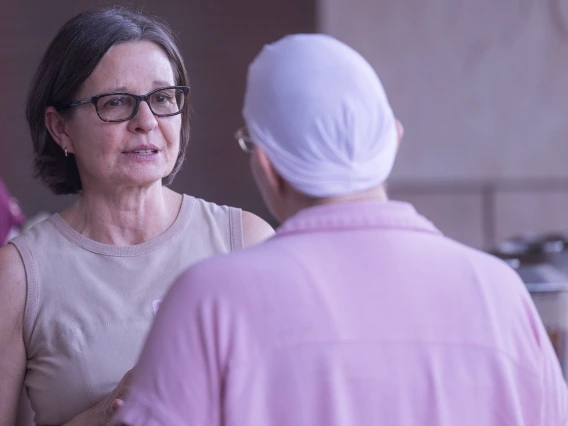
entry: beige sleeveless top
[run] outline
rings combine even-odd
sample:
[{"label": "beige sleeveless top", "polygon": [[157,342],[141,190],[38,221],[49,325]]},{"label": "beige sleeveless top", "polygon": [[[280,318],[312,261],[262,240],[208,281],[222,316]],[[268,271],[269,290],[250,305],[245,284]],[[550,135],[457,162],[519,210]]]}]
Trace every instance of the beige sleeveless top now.
[{"label": "beige sleeveless top", "polygon": [[166,232],[154,239],[139,245],[122,247],[98,243],[83,236],[70,227],[58,213],[11,241],[19,251],[23,260],[27,277],[27,299],[24,317],[24,339],[28,356],[25,384],[35,412],[35,423],[42,425],[60,425],[97,403],[112,391],[126,372],[134,366],[161,299],[176,277],[193,263],[216,254],[226,253],[242,247],[242,229],[241,210],[217,205],[185,195],[177,219]]}]

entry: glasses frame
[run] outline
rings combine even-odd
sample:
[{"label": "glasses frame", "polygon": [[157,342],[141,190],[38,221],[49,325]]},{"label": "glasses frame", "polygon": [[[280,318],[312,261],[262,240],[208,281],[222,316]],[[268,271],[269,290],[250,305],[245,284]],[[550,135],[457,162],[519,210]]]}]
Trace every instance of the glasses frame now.
[{"label": "glasses frame", "polygon": [[[136,116],[141,102],[145,101],[153,115],[159,117],[166,117],[178,115],[186,108],[187,100],[190,90],[189,86],[169,86],[158,88],[144,95],[138,95],[127,92],[112,92],[96,95],[92,97],[74,101],[57,109],[63,110],[82,105],[92,103],[95,107],[98,117],[105,122],[122,122],[127,121]],[[101,117],[98,107],[98,100],[105,96],[109,96],[112,95],[128,95],[136,99],[136,103],[133,112],[129,117],[117,120],[108,120]],[[179,89],[183,91],[184,97],[184,103],[182,107],[178,112],[166,114],[159,114],[153,111],[152,107],[148,101],[151,95],[157,92],[168,89]]]},{"label": "glasses frame", "polygon": [[[246,134],[247,130],[246,126],[244,126],[240,128],[234,133],[234,137],[237,141],[241,149],[245,152],[249,154],[253,152],[256,145],[255,144],[250,137]],[[247,145],[248,142],[250,144],[254,147],[250,148]]]}]

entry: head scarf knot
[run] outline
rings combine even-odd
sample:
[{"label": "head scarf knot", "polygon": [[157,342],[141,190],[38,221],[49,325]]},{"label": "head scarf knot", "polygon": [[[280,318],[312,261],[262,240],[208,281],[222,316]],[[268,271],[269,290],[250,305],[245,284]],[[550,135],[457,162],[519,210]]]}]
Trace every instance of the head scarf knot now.
[{"label": "head scarf knot", "polygon": [[397,149],[397,135],[395,119],[380,80],[368,62],[354,50],[330,36],[319,34],[303,34],[285,37],[277,42],[265,46],[249,67],[243,114],[251,138],[268,156],[281,176],[300,192],[315,197],[341,196],[365,190],[384,182],[391,172]]}]

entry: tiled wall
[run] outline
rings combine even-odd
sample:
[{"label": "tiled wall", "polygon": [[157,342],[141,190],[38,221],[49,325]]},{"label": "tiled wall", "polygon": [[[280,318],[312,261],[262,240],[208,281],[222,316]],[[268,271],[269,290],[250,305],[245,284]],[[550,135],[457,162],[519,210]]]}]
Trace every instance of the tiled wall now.
[{"label": "tiled wall", "polygon": [[501,241],[514,235],[537,233],[544,233],[568,230],[568,179],[528,179],[492,180],[464,183],[449,181],[435,184],[426,182],[406,183],[389,183],[389,194],[391,198],[410,202],[424,215],[434,222],[445,234],[474,247],[485,249],[493,248]]},{"label": "tiled wall", "polygon": [[[425,2],[410,0],[319,0],[319,28],[350,44],[366,56],[380,75],[396,114],[405,125],[406,133],[390,184],[392,197],[412,201],[448,235],[474,246],[485,248],[506,237],[523,232],[568,229],[568,2],[551,0],[437,0]],[[494,185],[495,193],[489,197],[483,189]]]},{"label": "tiled wall", "polygon": [[432,221],[446,235],[476,247],[485,247],[487,239],[487,222],[484,216],[484,196],[482,191],[467,191],[460,188],[458,190],[430,188],[390,185],[389,194],[391,198],[412,203],[418,211]]}]

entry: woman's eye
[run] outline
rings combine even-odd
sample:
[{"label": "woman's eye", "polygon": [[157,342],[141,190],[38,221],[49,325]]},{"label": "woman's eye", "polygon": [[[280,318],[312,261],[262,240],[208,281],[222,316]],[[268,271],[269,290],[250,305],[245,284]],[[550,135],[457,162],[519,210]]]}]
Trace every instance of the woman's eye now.
[{"label": "woman's eye", "polygon": [[124,102],[124,99],[120,97],[116,97],[108,100],[104,103],[104,107],[117,107],[121,106]]},{"label": "woman's eye", "polygon": [[169,94],[161,92],[163,93],[154,94],[153,101],[156,103],[166,103],[171,102],[172,98]]}]

